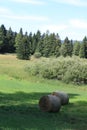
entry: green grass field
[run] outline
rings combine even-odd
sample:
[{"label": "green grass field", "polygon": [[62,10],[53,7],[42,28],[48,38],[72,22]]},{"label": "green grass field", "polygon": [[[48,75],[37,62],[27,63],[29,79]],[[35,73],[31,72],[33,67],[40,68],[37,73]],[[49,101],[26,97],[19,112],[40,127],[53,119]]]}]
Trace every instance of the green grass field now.
[{"label": "green grass field", "polygon": [[[36,77],[31,77],[24,69],[24,68],[28,62],[28,64],[33,64],[33,60],[35,62],[36,59],[31,58],[31,61],[24,61],[16,59],[16,55],[0,55],[0,130],[87,130],[87,85],[81,85],[81,86],[70,84],[65,84],[56,80],[49,80],[43,79]],[[42,96],[47,95],[57,90],[62,91],[68,92],[70,99],[70,103],[67,105],[62,107],[58,113],[54,113],[42,112],[39,108],[38,104],[39,100]]]}]

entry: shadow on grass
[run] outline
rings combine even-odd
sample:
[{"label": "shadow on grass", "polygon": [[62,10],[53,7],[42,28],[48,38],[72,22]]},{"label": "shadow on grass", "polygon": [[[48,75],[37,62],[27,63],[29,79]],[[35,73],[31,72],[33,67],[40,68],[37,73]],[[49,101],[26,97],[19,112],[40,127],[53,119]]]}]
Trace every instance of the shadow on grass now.
[{"label": "shadow on grass", "polygon": [[[46,113],[39,110],[38,103],[39,99],[44,95],[48,95],[50,93],[31,93],[17,92],[12,94],[0,93],[0,130],[64,130],[68,129],[73,130],[86,130],[87,126],[87,119],[86,121],[87,115],[87,102],[83,101],[84,102],[79,102],[71,103],[68,105],[62,107],[59,113]],[[70,98],[73,98],[79,95],[75,94],[69,94]]]}]

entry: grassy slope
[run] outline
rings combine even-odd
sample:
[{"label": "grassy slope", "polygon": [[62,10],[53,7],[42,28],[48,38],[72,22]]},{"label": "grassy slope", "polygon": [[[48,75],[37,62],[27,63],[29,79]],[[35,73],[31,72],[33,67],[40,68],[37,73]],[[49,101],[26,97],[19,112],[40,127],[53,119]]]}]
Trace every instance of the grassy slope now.
[{"label": "grassy slope", "polygon": [[[3,130],[15,130],[13,129],[20,130],[86,130],[87,128],[87,86],[77,86],[68,84],[68,85],[65,84],[57,81],[47,80],[35,78],[30,77],[23,69],[26,64],[27,63],[32,62],[33,64],[33,60],[29,61],[25,61],[17,60],[15,56],[16,55],[0,55],[0,129]],[[69,93],[70,99],[70,104],[66,106],[62,107],[59,113],[45,113],[40,111],[38,106],[38,102],[41,96],[49,94],[56,90],[60,90]]]}]

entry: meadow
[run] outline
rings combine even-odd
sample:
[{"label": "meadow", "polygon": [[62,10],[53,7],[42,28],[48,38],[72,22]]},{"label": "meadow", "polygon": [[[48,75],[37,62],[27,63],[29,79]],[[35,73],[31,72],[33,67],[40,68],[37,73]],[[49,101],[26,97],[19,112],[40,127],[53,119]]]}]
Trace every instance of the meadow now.
[{"label": "meadow", "polygon": [[[82,84],[82,85],[75,84],[71,84],[71,83],[67,84],[58,80],[54,79],[55,80],[51,79],[49,80],[39,76],[34,76],[25,70],[26,65],[32,65],[38,62],[40,59],[31,58],[31,60],[18,60],[15,55],[16,54],[7,54],[5,55],[0,55],[0,130],[86,130],[87,128],[87,85]],[[60,111],[56,113],[42,112],[39,107],[38,104],[39,100],[42,96],[50,94],[54,91],[57,91],[55,90],[63,91],[69,94],[70,100],[68,105],[64,106],[61,107]]]}]

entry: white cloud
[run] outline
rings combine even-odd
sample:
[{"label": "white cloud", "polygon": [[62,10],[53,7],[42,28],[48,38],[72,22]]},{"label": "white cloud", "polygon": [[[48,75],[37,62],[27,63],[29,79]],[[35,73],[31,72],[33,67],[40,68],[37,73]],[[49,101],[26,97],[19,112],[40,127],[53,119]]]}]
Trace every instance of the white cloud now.
[{"label": "white cloud", "polygon": [[43,16],[38,16],[34,15],[30,16],[32,15],[13,15],[15,14],[7,15],[3,15],[5,14],[1,15],[0,16],[1,17],[5,19],[15,20],[19,20],[26,21],[27,20],[36,21],[40,22],[38,21],[48,21],[48,18]]},{"label": "white cloud", "polygon": [[9,0],[11,1],[19,3],[23,3],[36,5],[41,5],[45,4],[45,2],[38,0]]},{"label": "white cloud", "polygon": [[52,0],[52,1],[64,4],[67,4],[77,6],[87,6],[87,1],[85,0]]},{"label": "white cloud", "polygon": [[46,32],[44,31],[49,30],[51,32],[53,32],[58,33],[58,32],[63,30],[67,28],[67,26],[63,24],[59,25],[51,24],[47,25],[44,25],[40,27],[42,32]]},{"label": "white cloud", "polygon": [[76,19],[72,19],[71,21],[70,19],[70,25],[73,27],[80,29],[87,29],[87,21],[83,20]]},{"label": "white cloud", "polygon": [[0,7],[0,14],[6,14],[10,13],[10,10],[9,9],[4,7]]}]

